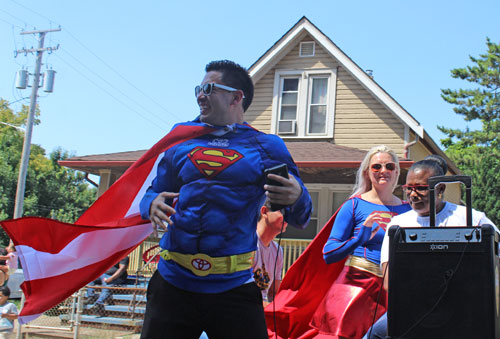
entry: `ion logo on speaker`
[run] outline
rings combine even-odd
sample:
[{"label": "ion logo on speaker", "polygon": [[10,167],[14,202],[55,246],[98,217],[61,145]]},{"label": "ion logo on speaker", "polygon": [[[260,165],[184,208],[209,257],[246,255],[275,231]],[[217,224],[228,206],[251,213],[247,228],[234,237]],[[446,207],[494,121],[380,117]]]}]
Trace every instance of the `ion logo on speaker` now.
[{"label": "ion logo on speaker", "polygon": [[430,250],[434,251],[435,250],[447,250],[449,249],[448,245],[444,244],[431,244],[430,246]]}]

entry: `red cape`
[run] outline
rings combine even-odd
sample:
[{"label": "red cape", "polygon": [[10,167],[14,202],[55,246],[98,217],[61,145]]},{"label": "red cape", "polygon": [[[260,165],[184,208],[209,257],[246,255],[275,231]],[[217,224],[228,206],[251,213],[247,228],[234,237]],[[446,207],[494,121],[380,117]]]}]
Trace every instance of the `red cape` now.
[{"label": "red cape", "polygon": [[[274,301],[265,308],[265,313],[269,338],[309,338],[318,334],[316,329],[309,326],[310,321],[319,304],[344,267],[345,260],[327,265],[323,258],[322,250],[330,234],[335,219],[339,210],[338,209],[305,250],[288,270],[282,282]],[[275,331],[274,317],[276,321],[276,329]]]},{"label": "red cape", "polygon": [[[140,191],[151,173],[156,174],[154,165],[158,157],[169,148],[182,142],[211,132],[214,128],[185,124],[179,124],[140,158],[73,224],[69,224],[45,218],[28,217],[0,222],[1,225],[15,244],[23,265],[25,280],[21,286],[26,299],[18,319],[23,324],[34,319],[42,313],[61,302],[89,282],[94,280],[105,272],[110,267],[133,250],[152,230],[147,220],[143,220],[139,214],[137,203],[144,193]],[[84,251],[92,245],[85,241],[77,242],[80,238],[93,232],[119,230],[121,236],[107,239],[106,249],[114,249],[103,259],[100,254],[104,251]],[[69,260],[61,261],[65,266],[51,267],[45,260],[49,261],[60,253]],[[73,267],[71,258],[84,258],[84,260]],[[138,233],[137,229],[143,229],[147,225],[147,232]],[[124,238],[127,244],[124,249]]]}]

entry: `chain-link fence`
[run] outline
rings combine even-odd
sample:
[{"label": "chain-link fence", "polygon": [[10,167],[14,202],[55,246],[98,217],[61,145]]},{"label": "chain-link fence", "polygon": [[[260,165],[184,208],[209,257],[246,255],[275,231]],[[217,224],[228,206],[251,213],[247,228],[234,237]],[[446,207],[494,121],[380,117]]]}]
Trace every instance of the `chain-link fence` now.
[{"label": "chain-link fence", "polygon": [[[84,339],[91,338],[138,338],[142,327],[146,303],[146,295],[147,283],[152,274],[156,269],[160,249],[157,245],[157,241],[145,241],[129,255],[130,261],[128,271],[130,275],[125,285],[115,286],[87,286],[53,308],[47,311],[41,316],[33,321],[16,329],[17,337],[45,337],[80,338]],[[98,298],[106,293],[110,296],[103,298]]]},{"label": "chain-link fence", "polygon": [[[115,286],[86,286],[61,303],[28,324],[20,327],[16,323],[17,338],[52,338],[56,337],[63,338],[87,339],[94,338],[115,338],[132,339],[138,338],[142,327],[146,303],[146,295],[147,283],[152,274],[156,269],[160,249],[155,241],[145,241],[134,251],[130,254],[129,279],[125,285]],[[302,252],[310,241],[304,241],[283,239],[282,244],[285,254],[285,271]],[[109,297],[98,299],[104,293],[109,292]]]},{"label": "chain-link fence", "polygon": [[[72,338],[133,338],[135,334],[140,333],[142,326],[146,301],[146,292],[147,278],[141,276],[132,284],[117,286],[87,286],[55,307],[47,311],[41,316],[28,324],[20,327],[18,337],[37,337],[46,336]],[[108,297],[103,299],[99,296],[109,293]]]}]

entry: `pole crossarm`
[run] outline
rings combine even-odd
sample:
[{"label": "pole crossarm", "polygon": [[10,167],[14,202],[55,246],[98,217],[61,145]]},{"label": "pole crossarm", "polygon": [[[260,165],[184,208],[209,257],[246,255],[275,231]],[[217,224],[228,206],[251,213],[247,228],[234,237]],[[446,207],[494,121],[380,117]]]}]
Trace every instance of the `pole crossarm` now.
[{"label": "pole crossarm", "polygon": [[15,52],[15,56],[16,58],[18,54],[22,54],[22,53],[26,54],[29,53],[42,52],[46,51],[50,52],[54,51],[58,49],[60,45],[58,43],[58,45],[54,47],[39,48],[35,48],[16,50]]},{"label": "pole crossarm", "polygon": [[32,34],[46,33],[50,32],[54,32],[61,31],[61,30],[60,26],[59,28],[51,29],[42,30],[24,31],[20,33],[21,35]]}]

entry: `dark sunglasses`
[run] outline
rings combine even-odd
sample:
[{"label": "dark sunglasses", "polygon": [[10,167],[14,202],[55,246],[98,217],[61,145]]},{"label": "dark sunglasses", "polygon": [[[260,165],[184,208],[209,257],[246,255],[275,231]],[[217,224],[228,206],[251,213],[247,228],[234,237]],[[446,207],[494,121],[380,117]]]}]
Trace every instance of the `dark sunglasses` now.
[{"label": "dark sunglasses", "polygon": [[375,164],[371,165],[371,168],[372,172],[377,172],[381,171],[382,167],[384,167],[389,171],[394,171],[396,168],[396,164],[394,163],[388,163],[384,164]]},{"label": "dark sunglasses", "polygon": [[402,187],[403,191],[407,194],[411,194],[413,191],[417,193],[424,194],[429,190],[429,185],[402,185]]},{"label": "dark sunglasses", "polygon": [[[208,83],[203,85],[199,85],[195,87],[195,95],[197,98],[201,91],[206,96],[207,96],[211,95],[214,87],[215,87],[226,90],[226,91],[235,92],[240,90],[231,87],[215,83]],[[245,98],[245,96],[242,97]]]}]

